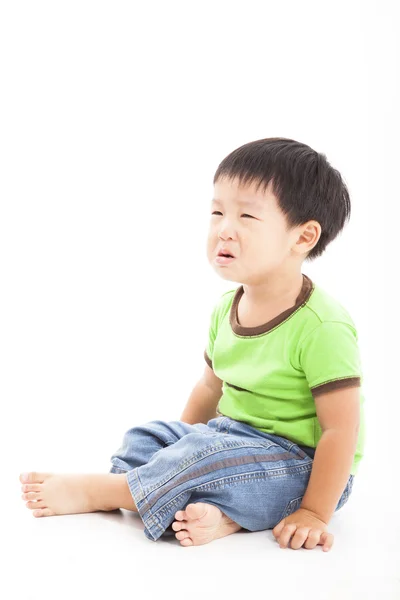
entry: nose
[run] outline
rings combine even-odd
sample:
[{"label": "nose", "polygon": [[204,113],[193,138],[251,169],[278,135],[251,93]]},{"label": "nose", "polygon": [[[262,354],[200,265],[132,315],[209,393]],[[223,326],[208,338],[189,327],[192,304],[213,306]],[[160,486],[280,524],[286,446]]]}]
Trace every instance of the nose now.
[{"label": "nose", "polygon": [[234,229],[233,230],[233,225],[228,221],[226,217],[222,219],[221,220],[218,230],[218,237],[222,239],[232,238]]}]

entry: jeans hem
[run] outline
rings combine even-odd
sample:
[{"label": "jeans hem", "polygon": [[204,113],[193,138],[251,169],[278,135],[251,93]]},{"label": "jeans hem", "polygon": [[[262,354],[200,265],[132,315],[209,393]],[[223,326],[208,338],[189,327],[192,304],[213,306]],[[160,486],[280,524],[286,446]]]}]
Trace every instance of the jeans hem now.
[{"label": "jeans hem", "polygon": [[[144,524],[144,532],[147,538],[155,542],[165,531],[165,527],[162,527],[157,517],[153,515],[147,503],[147,500],[140,482],[139,476],[137,472],[137,468],[136,468],[127,472],[127,480],[129,488],[139,514]],[[145,513],[150,516],[145,517]]]}]

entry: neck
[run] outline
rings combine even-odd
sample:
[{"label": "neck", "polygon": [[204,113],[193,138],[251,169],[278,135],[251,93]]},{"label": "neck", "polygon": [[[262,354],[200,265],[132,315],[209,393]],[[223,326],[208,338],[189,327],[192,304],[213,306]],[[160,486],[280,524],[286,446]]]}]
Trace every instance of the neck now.
[{"label": "neck", "polygon": [[243,284],[244,294],[251,305],[255,306],[280,304],[290,302],[294,304],[296,299],[300,293],[303,285],[303,276],[301,272],[289,274],[269,275],[268,278],[261,283],[256,285],[251,285]]}]

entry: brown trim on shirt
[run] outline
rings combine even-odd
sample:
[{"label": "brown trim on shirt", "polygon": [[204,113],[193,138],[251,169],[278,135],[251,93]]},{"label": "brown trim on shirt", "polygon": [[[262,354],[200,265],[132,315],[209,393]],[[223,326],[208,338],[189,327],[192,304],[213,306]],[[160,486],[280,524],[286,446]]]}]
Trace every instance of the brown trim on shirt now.
[{"label": "brown trim on shirt", "polygon": [[[302,306],[306,304],[315,288],[315,285],[309,277],[303,273],[303,285],[301,291],[296,300],[294,305],[267,322],[255,327],[244,327],[238,323],[238,306],[240,299],[244,292],[244,288],[242,284],[236,291],[232,303],[229,316],[229,321],[233,332],[241,336],[254,336],[266,333],[279,325],[285,321]],[[314,397],[325,393],[331,391],[350,387],[361,386],[361,377],[349,377],[341,379],[335,380],[323,383],[310,390]],[[204,358],[209,367],[213,369],[212,361],[208,356],[206,350],[204,352]],[[226,384],[237,389],[241,389],[233,385],[226,382]]]},{"label": "brown trim on shirt", "polygon": [[252,327],[243,327],[238,321],[238,308],[239,302],[244,292],[244,288],[242,284],[236,291],[233,299],[229,317],[230,324],[233,332],[241,336],[254,336],[266,333],[273,329],[285,321],[302,306],[308,301],[315,288],[314,284],[310,278],[307,275],[303,274],[303,285],[299,295],[296,299],[295,304],[275,317],[271,320],[258,326]]},{"label": "brown trim on shirt", "polygon": [[335,380],[324,383],[312,388],[310,388],[311,392],[314,397],[318,396],[327,392],[345,388],[354,387],[361,387],[361,377],[348,377],[344,378]]}]

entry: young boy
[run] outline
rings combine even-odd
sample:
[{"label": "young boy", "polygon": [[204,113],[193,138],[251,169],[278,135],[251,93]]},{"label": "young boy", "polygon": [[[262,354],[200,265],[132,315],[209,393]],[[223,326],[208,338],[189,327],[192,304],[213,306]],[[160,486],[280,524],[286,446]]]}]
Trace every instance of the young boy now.
[{"label": "young boy", "polygon": [[171,526],[182,546],[200,545],[244,529],[250,531],[270,529],[281,547],[330,549],[334,537],[326,530],[333,513],[347,503],[364,449],[364,422],[361,367],[355,326],[346,309],[301,271],[303,260],[314,260],[341,231],[350,215],[350,196],[339,172],[321,155],[305,144],[286,138],[266,138],[242,145],[221,162],[215,175],[207,248],[208,260],[219,276],[242,285],[221,295],[212,312],[205,361],[205,372],[193,389],[180,421],[154,421],[127,430],[120,449],[112,456],[110,474],[70,475],[32,472],[20,475],[24,501],[35,517],[123,508],[138,512],[145,526],[144,534],[154,542]]}]

